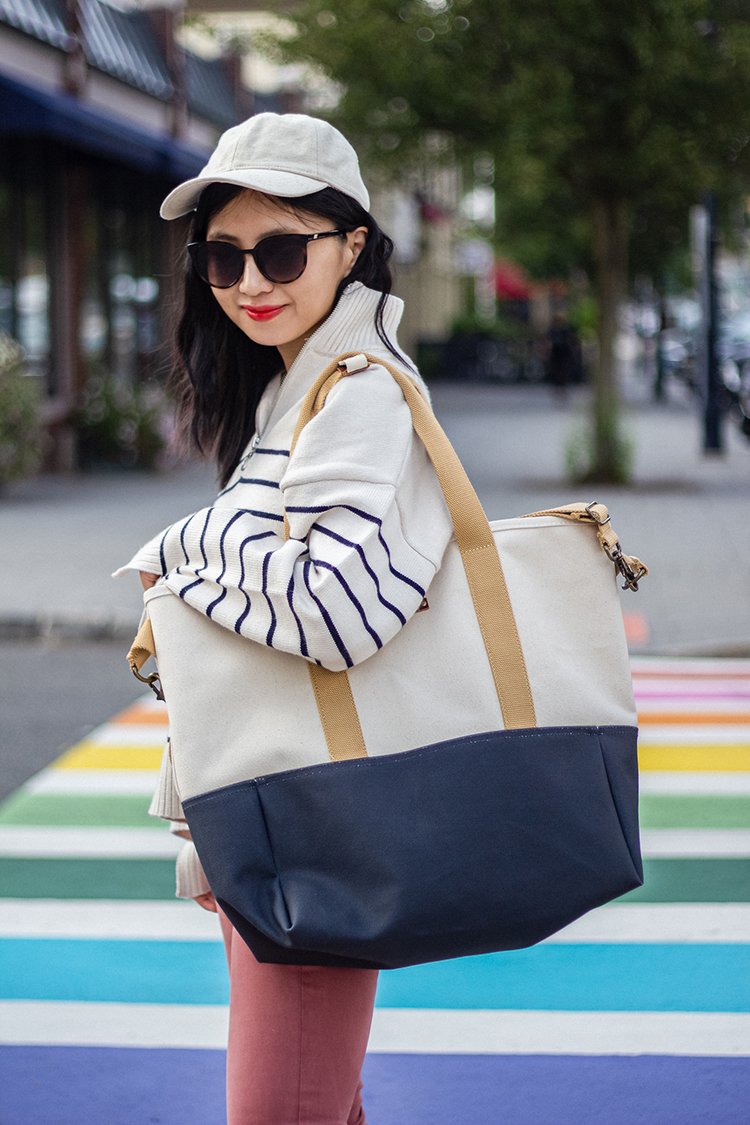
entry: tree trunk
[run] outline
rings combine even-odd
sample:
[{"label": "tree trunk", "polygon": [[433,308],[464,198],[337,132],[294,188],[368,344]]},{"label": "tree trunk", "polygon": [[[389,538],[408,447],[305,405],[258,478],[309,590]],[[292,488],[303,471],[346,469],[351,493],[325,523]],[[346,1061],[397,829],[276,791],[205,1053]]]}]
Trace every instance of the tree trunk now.
[{"label": "tree trunk", "polygon": [[619,311],[627,289],[630,206],[622,200],[594,199],[592,208],[595,273],[595,287],[598,309],[598,358],[592,378],[592,452],[589,476],[591,480],[622,484],[627,480],[628,468],[625,447],[620,431],[620,402],[617,375],[615,349],[618,327]]}]

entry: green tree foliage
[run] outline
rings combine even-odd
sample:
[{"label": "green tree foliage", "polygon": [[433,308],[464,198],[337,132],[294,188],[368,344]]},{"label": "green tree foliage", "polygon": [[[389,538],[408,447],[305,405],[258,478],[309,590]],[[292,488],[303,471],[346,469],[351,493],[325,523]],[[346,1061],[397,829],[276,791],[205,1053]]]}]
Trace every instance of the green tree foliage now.
[{"label": "green tree foliage", "polygon": [[376,158],[388,164],[407,163],[424,149],[424,138],[436,132],[451,137],[455,157],[488,151],[494,154],[503,238],[534,271],[558,263],[562,247],[571,265],[590,267],[598,307],[599,355],[595,379],[591,476],[616,479],[619,459],[614,350],[617,310],[627,288],[629,260],[651,267],[667,255],[686,228],[688,207],[710,189],[731,200],[745,190],[750,162],[750,28],[743,0],[596,0],[331,0],[302,0],[290,17],[290,33],[275,47],[286,59],[310,62],[335,79],[343,92],[336,119]]},{"label": "green tree foliage", "polygon": [[40,417],[41,405],[39,392],[34,380],[25,373],[23,348],[5,333],[0,333],[0,488],[11,482],[32,474],[39,468],[42,452],[42,430]]}]

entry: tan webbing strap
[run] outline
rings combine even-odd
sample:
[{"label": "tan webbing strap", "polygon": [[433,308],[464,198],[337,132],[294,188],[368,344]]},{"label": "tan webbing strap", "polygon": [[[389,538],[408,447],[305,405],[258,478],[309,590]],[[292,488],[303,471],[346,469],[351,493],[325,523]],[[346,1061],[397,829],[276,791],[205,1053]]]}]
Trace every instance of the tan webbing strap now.
[{"label": "tan webbing strap", "polygon": [[163,701],[164,697],[157,671],[146,676],[141,675],[142,668],[150,658],[155,657],[156,649],[151,623],[146,613],[144,613],[138,630],[127,656],[128,663],[134,676],[139,680],[151,687],[158,699]]},{"label": "tan webbing strap", "polygon": [[554,516],[595,525],[599,544],[602,549],[615,566],[616,571],[625,579],[623,589],[637,590],[639,581],[649,573],[648,568],[638,557],[624,554],[618,537],[612,526],[608,510],[605,504],[577,502],[569,505],[527,514],[522,518],[531,518],[535,516]]},{"label": "tan webbing strap", "polygon": [[[468,583],[491,669],[506,729],[534,727],[536,722],[526,667],[507,588],[490,527],[478,498],[451,444],[415,383],[401,371],[381,359],[369,356],[362,357],[368,362],[384,367],[398,383],[410,408],[415,431],[423,443],[433,464],[451,516]],[[332,683],[339,678],[349,680],[345,672],[320,674],[322,670],[311,665],[310,671],[331,758],[352,757],[352,743],[365,746],[351,691],[337,690],[337,700],[333,700]],[[332,386],[348,373],[339,369],[339,364],[358,353],[346,353],[320,375],[306,397],[301,408],[292,449],[305,424],[321,409]],[[328,739],[338,731],[342,741]],[[338,713],[331,719],[335,707]]]},{"label": "tan webbing strap", "polygon": [[341,760],[368,756],[347,672],[334,672],[317,665],[307,664],[330,759]]}]

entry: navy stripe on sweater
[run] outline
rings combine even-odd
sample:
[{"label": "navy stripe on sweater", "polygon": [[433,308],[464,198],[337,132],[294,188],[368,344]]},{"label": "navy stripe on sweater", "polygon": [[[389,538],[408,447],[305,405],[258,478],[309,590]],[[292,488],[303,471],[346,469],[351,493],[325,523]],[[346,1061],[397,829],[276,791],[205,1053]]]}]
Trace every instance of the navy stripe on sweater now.
[{"label": "navy stripe on sweater", "polygon": [[371,627],[364,610],[361,604],[339,570],[333,565],[327,562],[321,560],[311,559],[312,565],[329,570],[337,579],[352,603],[357,609],[363,624],[366,630],[374,641],[378,649],[382,648],[383,643],[375,630]]},{"label": "navy stripe on sweater", "polygon": [[402,612],[382,595],[378,577],[368,563],[365,552],[361,545],[349,540],[335,532],[316,523],[311,530],[315,530],[347,547],[353,548],[358,554],[364,568],[374,583],[378,599],[384,607],[388,609],[395,615],[402,625],[406,625],[406,619]]},{"label": "navy stripe on sweater", "polygon": [[287,600],[292,614],[297,625],[299,635],[301,656],[309,657],[309,653],[305,636],[301,621],[295,610],[293,602],[294,590],[294,575],[292,571],[287,590]]},{"label": "navy stripe on sweater", "polygon": [[240,546],[239,551],[240,566],[241,570],[239,584],[239,590],[246,599],[246,606],[239,618],[235,621],[234,631],[239,634],[241,633],[241,627],[248,615],[251,609],[251,600],[246,591],[242,589],[245,579],[245,568],[244,551],[247,545],[251,542],[266,538],[273,533],[258,533],[247,537]]},{"label": "navy stripe on sweater", "polygon": [[[225,539],[230,529],[243,513],[237,511],[224,528],[220,537],[219,545],[219,549],[222,562],[222,568],[220,573],[216,580],[216,584],[220,586],[225,575],[227,567],[227,560],[224,548]],[[224,587],[218,597],[212,602],[208,606],[205,612],[207,617],[211,618],[214,610],[224,599],[227,596],[228,588]],[[268,531],[257,535],[256,538],[260,539],[274,536],[272,532]]]},{"label": "navy stripe on sweater", "polygon": [[273,637],[276,627],[276,616],[272,602],[267,592],[268,569],[273,552],[268,552],[264,557],[262,572],[262,591],[269,609],[271,616],[271,624],[267,633],[265,644],[272,648]]},{"label": "navy stripe on sweater", "polygon": [[280,487],[278,482],[261,478],[245,477],[243,476],[220,492],[218,495],[222,497],[234,490],[239,485],[245,484],[252,485],[257,485],[277,489]]},{"label": "navy stripe on sweater", "polygon": [[417,582],[400,572],[393,566],[389,548],[382,532],[382,520],[366,512],[351,505],[341,504],[330,504],[314,506],[291,505],[287,506],[287,512],[294,512],[312,514],[320,514],[338,508],[351,512],[357,516],[376,525],[378,529],[378,539],[382,546],[387,558],[390,572],[397,578],[407,584],[414,589],[424,598],[426,592]]},{"label": "navy stripe on sweater", "polygon": [[316,596],[311,587],[309,579],[309,569],[311,565],[310,559],[303,564],[303,575],[306,586],[310,596],[319,608],[322,617],[334,642],[345,662],[348,668],[353,666],[353,662],[328,612],[323,604]]}]

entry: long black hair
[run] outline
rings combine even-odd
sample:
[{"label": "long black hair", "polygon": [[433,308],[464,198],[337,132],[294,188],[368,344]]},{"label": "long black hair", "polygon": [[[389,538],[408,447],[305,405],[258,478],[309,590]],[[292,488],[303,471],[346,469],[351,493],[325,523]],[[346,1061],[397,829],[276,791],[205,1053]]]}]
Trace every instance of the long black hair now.
[{"label": "long black hair", "polygon": [[[252,433],[257,405],[268,382],[284,368],[278,348],[254,343],[223,312],[207,284],[200,279],[185,254],[183,300],[175,337],[175,358],[171,381],[177,397],[179,429],[189,445],[215,458],[221,486],[227,482]],[[349,274],[339,283],[334,300],[334,307],[346,286],[356,280],[381,293],[374,316],[377,334],[391,353],[402,362],[406,362],[389,339],[383,325],[383,310],[393,283],[388,263],[394,243],[379,227],[371,215],[354,200],[334,188],[326,188],[315,193],[294,199],[268,197],[291,211],[328,218],[337,229],[349,231],[359,227],[367,227],[367,239]],[[190,241],[204,240],[210,219],[246,189],[218,182],[203,189],[190,229]]]}]

